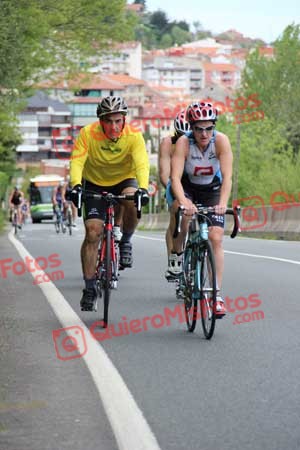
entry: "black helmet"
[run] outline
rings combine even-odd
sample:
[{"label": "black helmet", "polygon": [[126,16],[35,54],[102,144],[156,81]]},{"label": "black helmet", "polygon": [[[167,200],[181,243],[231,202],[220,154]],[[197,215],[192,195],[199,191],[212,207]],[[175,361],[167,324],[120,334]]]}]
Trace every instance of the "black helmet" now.
[{"label": "black helmet", "polygon": [[126,103],[122,97],[114,96],[109,96],[104,98],[103,98],[97,107],[97,117],[100,118],[106,115],[113,113],[121,113],[124,115],[126,115],[128,111],[128,107]]}]

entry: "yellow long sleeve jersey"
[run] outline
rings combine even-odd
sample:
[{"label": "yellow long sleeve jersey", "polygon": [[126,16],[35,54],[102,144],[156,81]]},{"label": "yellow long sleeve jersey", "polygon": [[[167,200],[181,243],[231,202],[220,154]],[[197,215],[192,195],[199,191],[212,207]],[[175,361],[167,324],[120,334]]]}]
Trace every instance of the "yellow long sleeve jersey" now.
[{"label": "yellow long sleeve jersey", "polygon": [[113,186],[128,178],[136,178],[140,188],[148,189],[150,167],[144,139],[141,132],[133,130],[129,125],[125,125],[119,139],[115,143],[106,137],[99,122],[95,122],[82,128],[76,141],[71,155],[70,166],[70,176],[72,187],[77,184],[81,184],[83,178],[97,185],[104,186]]}]

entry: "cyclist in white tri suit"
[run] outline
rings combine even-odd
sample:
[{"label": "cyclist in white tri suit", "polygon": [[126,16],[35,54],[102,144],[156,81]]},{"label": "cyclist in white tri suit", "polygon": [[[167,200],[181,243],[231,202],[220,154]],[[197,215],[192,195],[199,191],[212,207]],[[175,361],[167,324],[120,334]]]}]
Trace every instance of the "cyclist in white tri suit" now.
[{"label": "cyclist in white tri suit", "polygon": [[[178,139],[190,129],[189,124],[186,119],[186,110],[182,109],[176,116],[174,123],[174,127],[175,133],[172,135],[164,137],[161,141],[159,149],[159,171],[160,181],[163,186],[167,189],[170,184],[171,160],[173,154],[175,150],[175,145]],[[173,244],[171,229],[171,222],[173,215],[170,215],[170,222],[168,228],[167,228],[165,237],[167,250],[167,255],[169,259],[169,257]],[[166,273],[166,279],[170,278]]]},{"label": "cyclist in white tri suit", "polygon": [[[223,239],[224,233],[224,217],[231,191],[232,183],[232,154],[230,142],[226,135],[215,130],[215,125],[218,113],[211,103],[201,102],[194,102],[187,109],[187,119],[190,124],[191,132],[179,139],[176,144],[176,148],[172,158],[171,179],[171,189],[167,196],[170,204],[173,198],[171,210],[174,215],[180,205],[185,208],[182,224],[182,230],[173,242],[173,248],[169,260],[168,272],[176,276],[182,273],[182,260],[183,248],[190,218],[197,210],[194,203],[215,207],[215,212],[210,214],[209,238],[212,244],[215,257],[218,289],[221,289],[224,261]],[[216,315],[219,319],[227,313],[222,297],[218,293],[216,307]]]}]

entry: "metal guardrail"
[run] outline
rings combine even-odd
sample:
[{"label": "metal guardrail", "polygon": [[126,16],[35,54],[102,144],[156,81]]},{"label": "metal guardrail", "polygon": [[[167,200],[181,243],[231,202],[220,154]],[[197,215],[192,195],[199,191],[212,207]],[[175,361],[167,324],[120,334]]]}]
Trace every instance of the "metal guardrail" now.
[{"label": "metal guardrail", "polygon": [[[268,235],[281,238],[300,238],[300,203],[298,204],[286,204],[282,210],[276,210],[270,205],[254,208],[242,208],[241,221],[241,232],[240,236],[247,235],[253,235],[256,237],[259,235],[264,236]],[[169,223],[169,213],[162,213],[160,214],[144,214],[139,223],[139,228],[142,228],[150,230],[166,230]],[[225,233],[229,233],[232,228],[232,220],[230,217],[226,219]]]}]

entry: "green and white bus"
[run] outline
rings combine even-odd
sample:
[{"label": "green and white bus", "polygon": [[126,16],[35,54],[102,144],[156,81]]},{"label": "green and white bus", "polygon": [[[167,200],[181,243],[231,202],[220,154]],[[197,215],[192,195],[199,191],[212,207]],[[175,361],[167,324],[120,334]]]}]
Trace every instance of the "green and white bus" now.
[{"label": "green and white bus", "polygon": [[63,176],[46,174],[44,175],[39,175],[31,179],[30,180],[29,193],[31,218],[33,223],[39,223],[43,220],[53,220],[53,213],[52,198],[53,190],[60,182],[64,180]]}]

